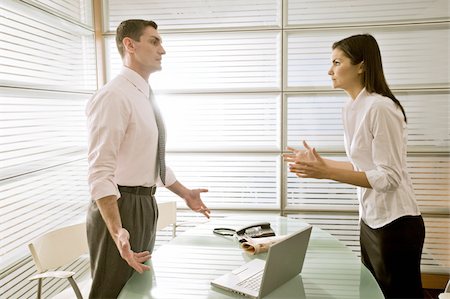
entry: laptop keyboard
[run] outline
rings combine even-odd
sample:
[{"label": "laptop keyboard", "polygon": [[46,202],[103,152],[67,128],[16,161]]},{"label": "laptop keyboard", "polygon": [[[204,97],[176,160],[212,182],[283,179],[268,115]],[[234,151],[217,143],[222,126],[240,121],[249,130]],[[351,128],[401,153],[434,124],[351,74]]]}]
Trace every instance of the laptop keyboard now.
[{"label": "laptop keyboard", "polygon": [[262,278],[264,271],[262,270],[236,284],[239,286],[256,291],[258,291],[260,287]]}]

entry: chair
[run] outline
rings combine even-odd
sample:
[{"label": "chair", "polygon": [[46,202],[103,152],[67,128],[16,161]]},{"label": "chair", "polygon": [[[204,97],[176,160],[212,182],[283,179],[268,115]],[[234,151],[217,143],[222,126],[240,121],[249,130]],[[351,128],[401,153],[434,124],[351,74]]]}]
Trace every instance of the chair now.
[{"label": "chair", "polygon": [[160,230],[168,226],[168,225],[172,225],[172,237],[176,237],[176,214],[177,210],[176,201],[158,201],[157,206],[158,204],[159,215],[157,223],[157,230]]},{"label": "chair", "polygon": [[71,225],[48,232],[42,235],[27,245],[28,246],[38,272],[39,273],[30,278],[30,280],[38,280],[38,286],[37,297],[41,299],[42,285],[43,278],[52,278],[67,279],[72,287],[77,299],[83,299],[80,289],[75,281],[73,277],[76,272],[68,271],[48,271],[68,264],[83,255],[88,253],[88,248],[85,222],[79,224]]},{"label": "chair", "polygon": [[439,294],[438,297],[440,299],[450,299],[450,280],[448,281],[443,293]]},{"label": "chair", "polygon": [[[81,256],[88,253],[88,248],[86,230],[86,223],[80,223],[51,231],[39,237],[29,244],[28,246],[38,272],[38,274],[30,278],[30,280],[38,280],[38,286],[37,297],[40,299],[42,290],[42,280],[45,278],[59,278],[68,279],[77,299],[82,299],[83,297],[79,286],[75,281],[73,277],[76,272],[68,271],[48,271],[66,265]],[[159,218],[157,224],[157,230],[160,230],[172,224],[172,238],[176,235],[176,201],[162,201],[158,202]],[[67,298],[68,294],[64,291],[58,295],[62,298]],[[89,281],[86,285],[82,287],[82,290],[90,290]]]}]

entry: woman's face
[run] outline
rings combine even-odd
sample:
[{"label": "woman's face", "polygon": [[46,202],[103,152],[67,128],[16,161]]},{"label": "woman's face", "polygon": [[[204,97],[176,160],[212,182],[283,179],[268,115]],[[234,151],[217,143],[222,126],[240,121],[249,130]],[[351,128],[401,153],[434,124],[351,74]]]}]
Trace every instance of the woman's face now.
[{"label": "woman's face", "polygon": [[363,72],[362,66],[363,62],[356,65],[352,65],[350,58],[346,56],[344,52],[338,48],[335,48],[332,52],[332,65],[328,72],[329,75],[331,76],[333,88],[339,88],[349,92],[362,86],[362,81],[361,77]]}]

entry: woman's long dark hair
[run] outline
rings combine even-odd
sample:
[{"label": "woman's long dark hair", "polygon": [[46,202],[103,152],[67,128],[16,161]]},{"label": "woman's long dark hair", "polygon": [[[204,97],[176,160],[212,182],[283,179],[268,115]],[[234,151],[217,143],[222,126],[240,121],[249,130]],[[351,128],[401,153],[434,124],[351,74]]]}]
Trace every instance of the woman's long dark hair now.
[{"label": "woman's long dark hair", "polygon": [[380,51],[378,44],[374,37],[368,34],[362,34],[358,35],[354,35],[341,40],[334,43],[332,47],[333,50],[337,48],[344,52],[350,59],[353,65],[363,62],[364,69],[363,78],[363,84],[368,93],[377,93],[391,99],[401,110],[403,114],[405,122],[407,122],[405,110],[399,101],[393,94],[388,86],[384,75]]}]

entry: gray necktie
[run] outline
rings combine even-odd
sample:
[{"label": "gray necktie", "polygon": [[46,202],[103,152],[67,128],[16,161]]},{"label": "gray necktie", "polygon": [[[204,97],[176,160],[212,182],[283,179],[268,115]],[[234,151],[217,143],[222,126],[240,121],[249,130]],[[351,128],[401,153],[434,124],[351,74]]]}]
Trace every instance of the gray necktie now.
[{"label": "gray necktie", "polygon": [[152,91],[150,87],[149,92],[149,100],[152,106],[158,130],[158,152],[157,152],[159,164],[159,172],[162,182],[165,186],[166,167],[165,162],[165,130],[164,123],[162,118],[158,107],[155,102],[154,96]]}]

